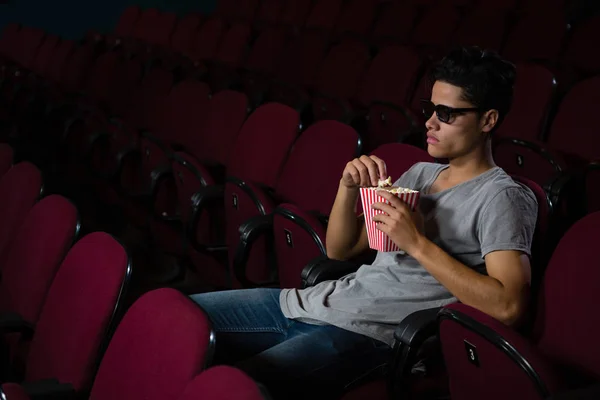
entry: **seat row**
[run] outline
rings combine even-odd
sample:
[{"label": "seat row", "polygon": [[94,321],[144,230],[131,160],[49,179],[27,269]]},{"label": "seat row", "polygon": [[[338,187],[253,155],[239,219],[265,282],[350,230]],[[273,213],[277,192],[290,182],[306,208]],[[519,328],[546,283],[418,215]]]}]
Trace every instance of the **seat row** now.
[{"label": "seat row", "polygon": [[[219,396],[218,391],[233,399],[263,399],[260,390],[248,377],[233,369],[217,368],[204,372],[192,383],[192,378],[210,365],[215,340],[209,320],[200,307],[174,289],[161,289],[144,294],[126,311],[125,298],[132,271],[128,252],[115,238],[101,231],[82,235],[77,208],[67,198],[57,195],[42,196],[43,186],[40,171],[32,164],[22,162],[8,168],[0,178],[2,235],[0,242],[1,255],[0,310],[1,342],[4,349],[0,363],[4,394],[10,399],[19,399],[19,391],[33,398],[89,394],[90,398],[115,399],[184,399],[199,395]],[[229,378],[239,382],[236,391],[224,385]],[[179,396],[188,383],[187,395]]]}]

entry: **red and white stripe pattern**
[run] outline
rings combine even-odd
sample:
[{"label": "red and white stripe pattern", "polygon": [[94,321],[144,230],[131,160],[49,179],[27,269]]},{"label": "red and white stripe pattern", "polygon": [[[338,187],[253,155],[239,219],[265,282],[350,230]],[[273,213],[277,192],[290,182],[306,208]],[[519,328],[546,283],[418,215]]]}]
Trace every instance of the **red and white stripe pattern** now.
[{"label": "red and white stripe pattern", "polygon": [[[386,234],[376,228],[376,222],[373,222],[373,217],[377,214],[382,214],[382,211],[371,208],[372,203],[382,202],[389,204],[387,200],[377,194],[377,188],[360,188],[361,199],[365,220],[370,248],[384,252],[397,252],[402,251]],[[396,193],[394,194],[407,204],[414,211],[418,203],[420,193],[417,190],[405,193]]]}]

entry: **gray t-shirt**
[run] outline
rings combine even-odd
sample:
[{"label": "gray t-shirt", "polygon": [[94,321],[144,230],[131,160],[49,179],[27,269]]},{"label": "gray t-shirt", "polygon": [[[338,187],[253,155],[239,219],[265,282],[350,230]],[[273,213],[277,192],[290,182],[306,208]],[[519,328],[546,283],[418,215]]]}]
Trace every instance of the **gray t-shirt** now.
[{"label": "gray t-shirt", "polygon": [[[446,165],[431,163],[417,163],[394,184],[421,191],[419,207],[424,216],[426,237],[462,263],[482,273],[486,273],[484,258],[490,252],[501,250],[518,250],[530,255],[531,244],[537,217],[537,200],[530,189],[516,182],[501,168],[496,167],[470,180],[443,191],[428,195],[429,189]],[[352,273],[338,280],[323,282],[307,289],[285,289],[281,291],[280,303],[283,314],[289,318],[313,324],[329,324],[373,338],[392,345],[395,327],[409,314],[418,310],[446,305],[458,300],[412,257],[398,252],[378,252],[373,264],[361,266],[356,273]]]}]

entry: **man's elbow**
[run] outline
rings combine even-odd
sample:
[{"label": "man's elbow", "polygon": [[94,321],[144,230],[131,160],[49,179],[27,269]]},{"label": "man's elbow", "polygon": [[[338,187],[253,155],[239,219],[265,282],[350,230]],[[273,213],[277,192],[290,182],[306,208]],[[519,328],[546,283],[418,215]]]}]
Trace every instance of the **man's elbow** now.
[{"label": "man's elbow", "polygon": [[329,259],[341,261],[345,261],[348,257],[345,257],[345,252],[333,249],[326,248],[326,254]]},{"label": "man's elbow", "polygon": [[498,311],[498,319],[507,326],[514,327],[521,323],[526,312],[526,307],[525,302],[521,301],[507,301]]}]

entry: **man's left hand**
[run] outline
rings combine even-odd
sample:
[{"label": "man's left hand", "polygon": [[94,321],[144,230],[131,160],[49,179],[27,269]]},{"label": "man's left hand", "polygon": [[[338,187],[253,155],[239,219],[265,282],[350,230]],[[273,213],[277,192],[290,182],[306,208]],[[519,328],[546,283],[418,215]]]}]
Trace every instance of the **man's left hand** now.
[{"label": "man's left hand", "polygon": [[375,215],[373,219],[376,223],[376,227],[387,235],[393,242],[410,255],[415,251],[423,238],[424,226],[424,221],[421,213],[417,210],[413,212],[406,203],[393,194],[386,191],[378,191],[377,194],[386,199],[390,204],[379,202],[372,205],[373,209],[382,211],[384,213]]}]

